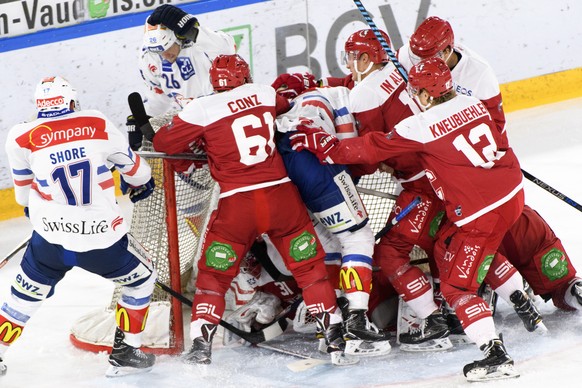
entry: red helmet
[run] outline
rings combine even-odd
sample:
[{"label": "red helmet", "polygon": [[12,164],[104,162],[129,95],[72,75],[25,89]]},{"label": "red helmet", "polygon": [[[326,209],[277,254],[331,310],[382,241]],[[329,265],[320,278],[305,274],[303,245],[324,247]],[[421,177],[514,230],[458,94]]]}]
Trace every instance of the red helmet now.
[{"label": "red helmet", "polygon": [[278,76],[271,86],[276,90],[278,94],[288,99],[292,99],[303,93],[304,91],[317,86],[317,83],[313,75],[309,73],[294,73],[292,74],[286,73]]},{"label": "red helmet", "polygon": [[412,35],[410,39],[410,49],[412,53],[422,59],[435,56],[439,52],[444,50],[447,46],[454,47],[454,34],[451,26],[447,21],[435,16],[431,16],[423,21]]},{"label": "red helmet", "polygon": [[440,97],[452,90],[453,85],[451,72],[445,62],[439,58],[436,57],[425,59],[412,67],[409,73],[409,82],[408,87],[416,94],[423,89],[427,90],[427,91],[431,97],[436,98]]},{"label": "red helmet", "polygon": [[[367,53],[370,57],[371,61],[376,64],[385,63],[390,62],[388,55],[377,38],[372,29],[365,29],[353,33],[347,40],[345,44],[345,49],[346,53],[353,52],[357,52],[358,58],[362,53]],[[390,38],[385,32],[380,30],[380,33],[384,38],[387,44],[391,46]]]},{"label": "red helmet", "polygon": [[232,55],[220,55],[215,58],[209,71],[211,83],[215,91],[224,91],[233,89],[248,82],[252,82],[252,78],[250,72],[250,68],[244,59],[237,54]]}]

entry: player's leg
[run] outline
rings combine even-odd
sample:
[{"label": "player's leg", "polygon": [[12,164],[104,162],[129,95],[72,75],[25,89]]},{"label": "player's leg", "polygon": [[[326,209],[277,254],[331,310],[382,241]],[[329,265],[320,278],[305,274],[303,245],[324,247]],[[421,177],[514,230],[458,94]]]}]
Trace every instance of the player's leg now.
[{"label": "player's leg", "polygon": [[[35,313],[45,300],[53,295],[55,286],[72,266],[63,265],[62,254],[64,250],[47,242],[37,233],[33,232],[30,242],[25,252],[18,271],[11,287],[11,294],[9,299],[2,302],[0,306],[0,327],[4,328],[0,332],[0,359],[1,361],[8,349],[21,335],[28,320]],[[6,365],[0,361],[1,366],[0,374],[5,374],[7,370]]]},{"label": "player's leg", "polygon": [[582,280],[577,276],[577,272],[560,240],[547,223],[535,210],[525,205],[522,213],[503,239],[500,250],[522,275],[526,280],[535,294],[540,296],[546,301],[552,299],[555,306],[564,310],[582,309]]},{"label": "player's leg", "polygon": [[323,333],[327,344],[327,352],[331,354],[333,364],[349,364],[357,362],[344,355],[345,343],[343,337],[341,312],[336,303],[336,297],[332,283],[328,278],[324,262],[325,254],[317,237],[314,228],[295,186],[291,184],[284,184],[269,189],[270,206],[278,210],[273,212],[268,231],[269,237],[282,255],[285,262],[302,291],[306,305],[310,312],[317,319],[317,324]]},{"label": "player's leg", "polygon": [[240,262],[257,236],[256,230],[255,201],[252,192],[243,192],[219,200],[218,207],[212,214],[208,225],[201,258],[198,262],[198,276],[196,280],[196,290],[193,302],[190,329],[190,335],[192,339],[192,346],[183,359],[184,363],[197,364],[211,364],[212,342],[219,323],[225,310],[225,295],[229,288],[233,279],[239,272]]},{"label": "player's leg", "polygon": [[398,224],[381,239],[374,252],[374,256],[383,273],[388,279],[406,304],[421,321],[418,326],[399,334],[399,340],[403,351],[445,350],[453,346],[448,338],[450,332],[445,318],[434,300],[434,293],[428,278],[421,269],[410,264],[410,253],[416,244],[432,253],[433,237],[442,217],[441,204],[433,195],[404,190],[400,195],[391,214],[390,219],[396,216],[402,208],[420,194],[422,200],[421,204],[410,212],[405,221]]},{"label": "player's leg", "polygon": [[520,214],[523,206],[523,193],[521,192],[513,198],[499,207],[460,227],[447,222],[440,233],[435,246],[435,258],[439,267],[441,282],[441,290],[448,304],[454,308],[468,337],[483,351],[485,358],[466,365],[463,371],[468,380],[483,380],[505,378],[519,376],[513,366],[513,361],[507,353],[502,340],[497,334],[490,309],[484,300],[477,295],[477,289],[483,281],[503,236]]},{"label": "player's leg", "polygon": [[527,330],[532,332],[538,329],[542,331],[548,331],[542,321],[542,317],[534,303],[524,289],[524,283],[521,274],[507,260],[502,254],[498,252],[491,263],[489,270],[485,279],[485,283],[489,284],[495,293],[510,305],[512,305]]},{"label": "player's leg", "polygon": [[121,287],[121,294],[116,307],[116,328],[112,350],[109,359],[110,366],[106,373],[107,377],[116,377],[131,374],[145,372],[151,370],[155,362],[155,355],[144,353],[140,348],[142,344],[142,334],[145,327],[157,274],[146,251],[137,240],[130,235],[126,235],[109,248],[90,251],[76,254],[76,260],[79,267],[108,279]]}]

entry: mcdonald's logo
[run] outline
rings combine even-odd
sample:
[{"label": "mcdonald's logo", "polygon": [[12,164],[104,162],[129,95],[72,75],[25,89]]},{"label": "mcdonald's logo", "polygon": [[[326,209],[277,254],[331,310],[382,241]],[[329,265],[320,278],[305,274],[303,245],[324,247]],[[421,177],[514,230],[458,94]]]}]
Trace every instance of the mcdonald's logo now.
[{"label": "mcdonald's logo", "polygon": [[14,326],[13,322],[8,321],[4,321],[0,326],[0,341],[5,343],[10,344],[20,337],[22,333],[23,327],[18,325]]},{"label": "mcdonald's logo", "polygon": [[122,331],[126,332],[130,332],[130,317],[128,312],[125,308],[118,305],[117,307],[116,314],[116,322],[118,326]]},{"label": "mcdonald's logo", "polygon": [[364,289],[359,275],[357,271],[353,266],[349,268],[341,268],[340,273],[340,287],[344,290],[353,290],[354,288],[358,291],[363,291]]},{"label": "mcdonald's logo", "polygon": [[116,311],[116,322],[118,326],[122,331],[130,333],[137,333],[142,332],[145,328],[146,323],[149,312],[149,305],[142,309],[138,310],[131,309],[127,309],[118,304]]}]

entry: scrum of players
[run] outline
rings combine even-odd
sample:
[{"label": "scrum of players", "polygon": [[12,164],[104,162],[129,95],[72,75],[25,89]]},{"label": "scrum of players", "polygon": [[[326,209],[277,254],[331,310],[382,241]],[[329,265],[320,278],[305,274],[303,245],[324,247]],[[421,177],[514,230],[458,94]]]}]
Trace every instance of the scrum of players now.
[{"label": "scrum of players", "polygon": [[[391,349],[391,332],[396,331],[396,341],[402,351],[421,352],[450,350],[457,335],[481,349],[484,358],[464,365],[463,373],[470,382],[519,377],[493,319],[494,294],[513,306],[527,331],[547,331],[532,296],[537,295],[566,311],[582,309],[582,283],[561,242],[543,218],[524,202],[522,172],[507,137],[499,84],[489,64],[475,52],[456,42],[449,22],[433,15],[422,22],[404,46],[397,50],[395,64],[372,29],[356,30],[345,42],[344,62],[350,74],[344,78],[317,79],[309,73],[282,74],[270,85],[254,84],[246,61],[235,53],[234,41],[228,34],[211,30],[177,7],[163,4],[147,18],[139,69],[146,85],[145,109],[153,116],[179,109],[172,121],[154,133],[141,130],[132,116],[127,118],[129,144],[104,158],[83,134],[59,141],[54,152],[67,152],[72,141],[77,154],[73,166],[93,158],[97,188],[106,194],[112,220],[117,213],[108,191],[110,167],[119,169],[132,202],[146,198],[154,188],[149,169],[136,153],[146,137],[157,151],[173,154],[192,152],[192,143],[202,147],[208,156],[208,169],[220,187],[219,202],[207,226],[197,275],[190,330],[192,345],[182,358],[185,363],[208,364],[212,359],[212,342],[226,307],[225,295],[233,281],[250,287],[254,297],[224,319],[247,332],[268,325],[286,310],[296,330],[310,334],[336,366],[356,364],[361,357],[386,355]],[[131,246],[124,228],[105,230],[110,245],[81,248],[74,238],[91,239],[83,233],[70,233],[81,227],[82,212],[48,230],[43,223],[42,203],[77,207],[85,198],[72,192],[58,195],[45,183],[46,167],[25,164],[31,153],[48,157],[48,165],[65,163],[51,159],[51,151],[24,143],[35,124],[13,128],[6,144],[15,182],[17,201],[29,210],[35,233],[21,266],[20,279],[38,288],[36,293],[14,280],[12,299],[0,312],[0,321],[21,331],[29,318],[71,266],[77,265],[126,286],[117,309],[127,311],[127,322],[118,322],[107,376],[150,371],[156,358],[138,349],[156,272]],[[103,135],[117,130],[100,112],[81,111],[73,88],[58,76],[39,85],[35,98],[42,125],[89,126]],[[368,215],[355,187],[359,178],[377,170],[388,171],[401,188],[388,220],[394,226],[378,240],[370,228]],[[95,249],[110,249],[114,258],[107,266],[90,264]],[[411,263],[410,252],[417,245],[427,254],[428,270]],[[7,373],[1,357],[18,335],[0,337],[0,372]],[[175,170],[187,174],[201,166],[187,160],[173,161]],[[136,268],[148,269],[140,279],[127,280]],[[416,317],[415,325],[403,325],[403,314]],[[405,208],[407,222],[393,222]],[[381,30],[382,39],[391,47],[389,36]],[[224,343],[238,339],[225,333]],[[415,207],[406,207],[416,198],[421,200]],[[54,182],[64,185],[65,174]]]}]

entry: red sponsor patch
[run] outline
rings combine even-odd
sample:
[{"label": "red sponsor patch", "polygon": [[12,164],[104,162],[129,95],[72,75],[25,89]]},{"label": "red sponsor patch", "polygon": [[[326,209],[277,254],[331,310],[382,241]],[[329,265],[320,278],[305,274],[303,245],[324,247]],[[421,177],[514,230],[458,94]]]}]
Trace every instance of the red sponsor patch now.
[{"label": "red sponsor patch", "polygon": [[16,139],[17,143],[23,148],[28,148],[32,152],[53,146],[82,140],[99,139],[104,140],[108,139],[108,135],[105,130],[106,128],[105,120],[97,117],[77,117],[67,119],[52,121],[48,121],[33,128]]},{"label": "red sponsor patch", "polygon": [[65,102],[64,97],[60,96],[56,97],[55,97],[47,99],[38,99],[36,100],[36,104],[37,108],[48,108],[65,104]]}]

